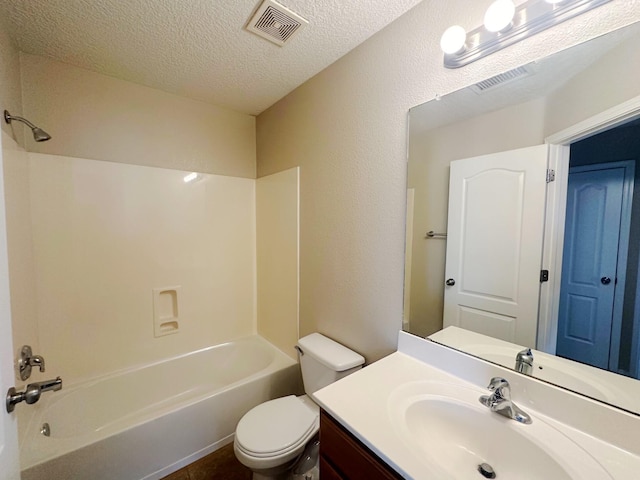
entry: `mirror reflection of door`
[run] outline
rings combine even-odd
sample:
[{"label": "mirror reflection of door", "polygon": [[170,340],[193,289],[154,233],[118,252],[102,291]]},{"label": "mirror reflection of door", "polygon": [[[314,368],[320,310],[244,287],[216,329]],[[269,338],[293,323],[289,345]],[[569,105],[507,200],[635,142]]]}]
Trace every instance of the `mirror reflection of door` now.
[{"label": "mirror reflection of door", "polygon": [[542,254],[548,151],[547,144],[532,147],[486,155],[451,162],[449,199],[448,238],[446,254],[446,279],[443,322],[445,327],[452,325],[521,345],[535,346],[538,320],[539,277]]},{"label": "mirror reflection of door", "polygon": [[616,371],[617,366],[623,295],[624,291],[631,205],[630,199],[633,189],[634,161],[598,164],[571,168],[569,174],[559,316],[558,322],[557,355],[601,368]]},{"label": "mirror reflection of door", "polygon": [[[640,308],[638,285],[639,260],[636,246],[640,243],[640,191],[634,187],[640,173],[634,161],[640,157],[640,139],[638,135],[640,121],[636,120],[573,144],[571,150],[569,182],[560,305],[558,322],[557,351],[558,355],[626,375],[638,378],[638,350],[640,346]],[[600,213],[599,220],[587,220],[585,213]]]},{"label": "mirror reflection of door", "polygon": [[[640,340],[640,310],[638,274],[640,260],[634,248],[630,252],[627,245],[640,243],[640,192],[633,194],[635,158],[640,158],[640,139],[637,135],[639,120],[571,144],[571,168],[565,238],[564,264],[562,272],[550,272],[562,278],[562,288],[556,352],[559,356],[638,378]],[[530,249],[529,244],[542,240],[542,225],[522,235],[513,235],[519,225],[528,225],[530,220],[511,215],[523,201],[517,188],[508,196],[509,186],[493,184],[496,172],[517,171],[520,167],[513,161],[527,148],[451,162],[448,235],[445,280],[453,280],[445,286],[444,326],[453,325],[525,346],[535,346],[540,279],[541,245]],[[524,297],[535,299],[535,304],[528,310],[517,310]],[[541,200],[535,203],[537,211],[544,215],[544,191]],[[546,171],[546,163],[542,163],[536,176],[542,177]],[[597,195],[604,189],[608,191],[608,203]],[[489,163],[502,156],[507,165]],[[534,266],[525,275],[525,260]],[[601,293],[594,295],[586,293],[589,287]],[[582,197],[573,193],[586,192]],[[605,165],[595,165],[597,160]]]}]

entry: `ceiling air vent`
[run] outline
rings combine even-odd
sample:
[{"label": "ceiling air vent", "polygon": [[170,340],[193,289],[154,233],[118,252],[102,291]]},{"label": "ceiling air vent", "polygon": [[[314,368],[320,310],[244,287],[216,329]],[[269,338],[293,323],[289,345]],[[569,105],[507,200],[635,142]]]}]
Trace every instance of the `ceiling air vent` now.
[{"label": "ceiling air vent", "polygon": [[485,80],[471,86],[472,89],[477,93],[482,93],[497,86],[529,75],[533,73],[528,64],[524,66],[518,67]]},{"label": "ceiling air vent", "polygon": [[282,47],[286,43],[305,26],[308,24],[308,21],[285,7],[271,0],[265,0],[258,9],[247,25],[247,30],[256,34]]}]

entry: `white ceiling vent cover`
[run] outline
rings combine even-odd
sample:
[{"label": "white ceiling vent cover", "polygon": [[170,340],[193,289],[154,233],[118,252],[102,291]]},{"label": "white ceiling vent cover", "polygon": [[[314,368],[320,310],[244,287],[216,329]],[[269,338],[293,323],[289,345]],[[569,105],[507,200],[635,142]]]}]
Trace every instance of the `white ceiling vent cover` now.
[{"label": "white ceiling vent cover", "polygon": [[282,47],[286,43],[305,26],[308,24],[308,21],[285,7],[272,0],[265,0],[248,23],[246,29]]},{"label": "white ceiling vent cover", "polygon": [[531,64],[529,64],[524,66],[518,67],[485,80],[471,86],[471,89],[477,93],[482,93],[488,90],[520,78],[530,75],[534,72]]}]

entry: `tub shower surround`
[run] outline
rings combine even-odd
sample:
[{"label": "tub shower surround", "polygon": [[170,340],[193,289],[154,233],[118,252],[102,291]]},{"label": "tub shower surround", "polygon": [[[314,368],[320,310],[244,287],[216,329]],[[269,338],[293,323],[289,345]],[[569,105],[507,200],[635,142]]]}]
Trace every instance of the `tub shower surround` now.
[{"label": "tub shower surround", "polygon": [[[6,155],[5,169],[14,345],[31,344],[47,361],[47,374],[34,373],[29,382],[43,380],[45,374],[64,378],[64,390],[41,398],[37,404],[17,407],[22,479],[159,479],[230,442],[238,419],[252,407],[275,397],[301,392],[301,386],[294,348],[284,353],[289,333],[279,326],[257,336],[257,285],[256,185],[260,180],[24,152],[19,155]],[[298,169],[269,176],[278,178],[260,202],[298,205]],[[297,206],[284,229],[281,225],[269,226],[268,237],[277,244],[290,245],[294,234],[295,274],[297,283]],[[280,301],[284,318],[297,331],[297,315],[286,315],[291,309]],[[272,286],[270,292],[282,299],[279,290]]]},{"label": "tub shower surround", "polygon": [[[154,480],[159,479],[231,442],[237,422],[253,406],[276,397],[285,395],[299,388],[299,369],[296,362],[258,336],[249,336],[238,340],[155,363],[121,371],[92,380],[65,387],[63,391],[43,399],[36,405],[20,447],[23,480],[67,479],[118,480]],[[49,437],[40,433],[45,422],[49,427]]]},{"label": "tub shower surround", "polygon": [[[255,333],[256,236],[255,231],[255,179],[202,174],[186,182],[191,172],[49,155],[29,153],[28,196],[22,200],[29,205],[34,270],[33,291],[36,302],[37,349],[46,358],[51,370],[68,384],[125,368],[166,358]],[[19,260],[23,246],[10,250],[10,259]],[[162,336],[165,331],[177,333]],[[180,318],[165,318],[174,314]]]}]

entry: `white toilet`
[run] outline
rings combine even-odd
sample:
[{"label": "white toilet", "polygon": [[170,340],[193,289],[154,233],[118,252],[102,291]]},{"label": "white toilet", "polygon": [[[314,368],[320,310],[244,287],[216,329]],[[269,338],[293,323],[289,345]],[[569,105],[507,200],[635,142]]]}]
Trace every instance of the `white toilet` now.
[{"label": "white toilet", "polygon": [[299,356],[304,386],[306,394],[299,397],[292,395],[265,402],[255,407],[245,414],[239,422],[236,429],[234,444],[235,455],[240,462],[252,470],[254,480],[287,478],[287,474],[303,451],[307,443],[315,436],[319,429],[319,407],[314,401],[314,393],[333,382],[360,369],[365,361],[361,355],[318,333],[314,333],[299,340],[296,348]]}]

